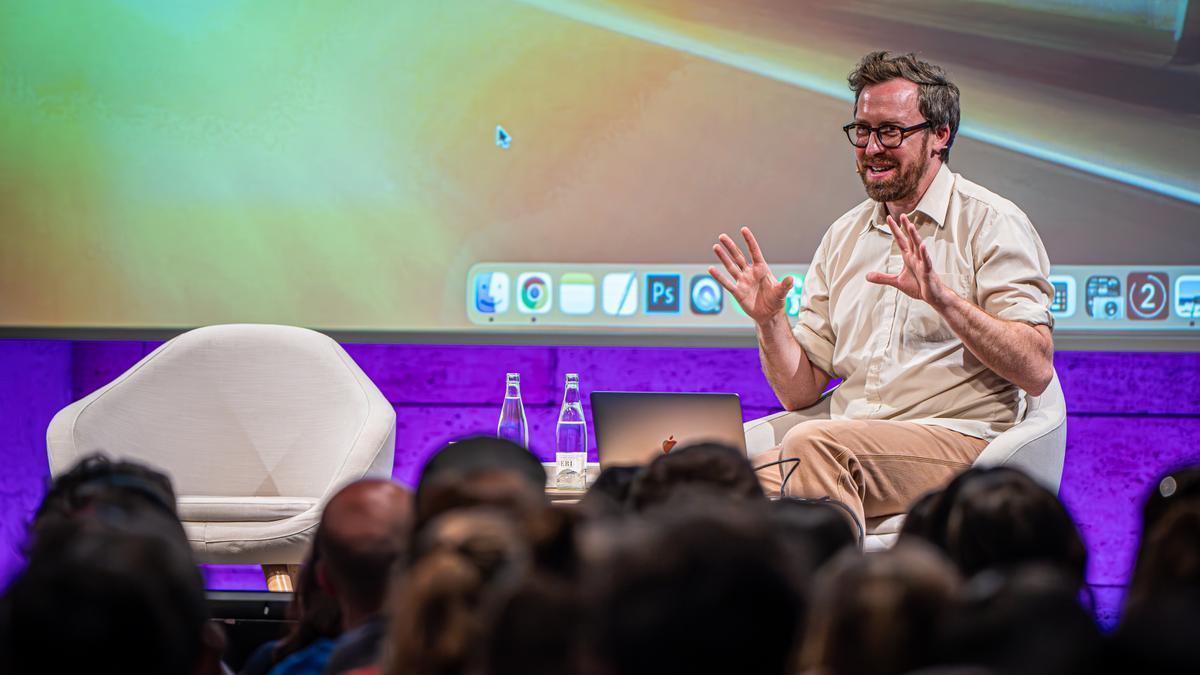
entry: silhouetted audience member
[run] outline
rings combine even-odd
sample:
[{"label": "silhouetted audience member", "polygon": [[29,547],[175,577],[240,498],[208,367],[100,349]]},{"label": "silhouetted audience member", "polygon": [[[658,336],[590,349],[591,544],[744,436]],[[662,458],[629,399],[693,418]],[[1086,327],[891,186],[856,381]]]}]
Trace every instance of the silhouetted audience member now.
[{"label": "silhouetted audience member", "polygon": [[900,528],[898,541],[907,541],[914,537],[939,546],[944,549],[944,526],[940,528],[943,539],[938,543],[934,529],[935,511],[943,495],[942,491],[936,490],[927,493],[918,498],[910,507]]},{"label": "silhouetted audience member", "polygon": [[343,633],[334,646],[325,668],[325,673],[336,674],[372,663],[376,660],[387,621],[380,612],[393,566],[406,552],[413,517],[411,494],[393,481],[379,479],[366,479],[348,485],[336,494],[325,507],[314,542],[318,583],[327,594],[336,599],[341,613]]},{"label": "silhouetted audience member", "polygon": [[1143,526],[1134,573],[1127,598],[1129,605],[1147,603],[1176,591],[1200,589],[1200,467],[1174,471],[1160,479],[1148,496],[1143,508]]},{"label": "silhouetted audience member", "polygon": [[577,509],[565,508],[544,508],[519,524],[533,551],[533,566],[538,573],[568,581],[577,581],[582,571],[577,540],[579,531],[585,522],[584,518]]},{"label": "silhouetted audience member", "polygon": [[1135,570],[1126,599],[1124,616],[1111,641],[1108,657],[1109,672],[1133,672],[1176,673],[1195,672],[1198,663],[1197,650],[1200,643],[1200,466],[1172,472],[1160,479],[1150,493],[1143,508],[1143,526]]},{"label": "silhouetted audience member", "polygon": [[951,663],[988,667],[992,672],[1019,675],[1066,675],[1098,672],[1102,664],[1100,657],[1102,640],[1098,627],[1080,602],[1078,579],[1058,567],[1035,564],[1004,570],[989,570],[975,576],[964,586],[961,605],[956,608],[944,628],[942,658]]},{"label": "silhouetted audience member", "polygon": [[[10,585],[0,603],[0,672],[18,675],[41,673],[82,673],[124,675],[171,675],[221,672],[219,656],[224,645],[219,632],[209,625],[203,581],[176,519],[160,508],[136,508],[127,510],[82,514],[41,523],[26,568]],[[104,512],[103,503],[93,502],[90,508]]]},{"label": "silhouetted audience member", "polygon": [[31,543],[43,525],[95,512],[99,508],[108,511],[127,511],[145,508],[158,509],[177,522],[176,499],[170,480],[166,475],[140,463],[113,459],[99,453],[85,456],[70,469],[53,480],[35,513],[31,526]]},{"label": "silhouetted audience member", "polygon": [[581,632],[586,618],[577,583],[560,577],[534,572],[528,575],[514,588],[499,600],[490,617],[491,629],[484,645],[482,672],[492,675],[572,675],[581,672],[582,664]]},{"label": "silhouetted audience member", "polygon": [[917,508],[915,521],[909,526],[907,515],[898,537],[898,541],[916,537],[946,553],[947,548],[946,533],[950,512],[961,489],[972,477],[978,474],[980,470],[972,468],[954,478],[943,489],[932,491],[921,496],[913,506]]},{"label": "silhouetted audience member", "polygon": [[1111,637],[1105,656],[1106,669],[1096,671],[1122,675],[1129,673],[1180,674],[1196,673],[1200,658],[1196,655],[1200,645],[1200,592],[1195,587],[1153,597],[1149,604],[1136,603],[1127,605],[1119,625]]},{"label": "silhouetted audience member", "polygon": [[632,485],[630,497],[633,510],[641,512],[667,501],[678,491],[691,491],[698,488],[734,499],[763,500],[764,494],[752,466],[744,453],[731,447],[713,443],[705,443],[678,448],[655,459],[638,474]]},{"label": "silhouetted audience member", "polygon": [[856,549],[859,545],[855,526],[850,522],[851,512],[830,501],[803,499],[785,497],[769,503],[769,523],[780,545],[786,554],[789,570],[797,576],[798,583],[806,587],[817,570],[843,550]]},{"label": "silhouetted audience member", "polygon": [[1004,467],[973,469],[957,479],[962,482],[949,509],[946,527],[946,550],[951,560],[957,564],[963,575],[968,577],[988,568],[1005,568],[1031,563],[1043,563],[1057,566],[1075,579],[1078,587],[1083,585],[1086,565],[1086,550],[1075,523],[1057,496],[1020,471]]},{"label": "silhouetted audience member", "polygon": [[301,673],[319,673],[323,671],[335,641],[342,631],[341,611],[337,600],[324,591],[317,582],[317,562],[320,552],[313,546],[300,569],[292,601],[288,609],[289,629],[283,639],[266,642],[252,654],[240,671],[240,675],[297,675]]},{"label": "silhouetted audience member", "polygon": [[488,506],[505,509],[517,514],[527,514],[543,509],[548,503],[545,496],[546,474],[540,460],[526,449],[509,441],[493,437],[473,437],[447,445],[430,458],[422,470],[415,496],[416,515],[414,532],[419,533],[425,524],[450,510],[475,506]]},{"label": "silhouetted audience member", "polygon": [[[444,447],[425,466],[415,496],[388,480],[364,480],[347,486],[328,502],[297,587],[288,635],[259,649],[242,675],[352,672],[357,675],[654,675],[705,673],[840,675],[1064,675],[1072,673],[1193,672],[1200,638],[1200,467],[1176,471],[1159,480],[1143,508],[1143,536],[1122,622],[1110,640],[1103,638],[1082,599],[1086,552],[1073,520],[1056,495],[1011,468],[973,468],[913,504],[894,550],[863,555],[858,524],[835,501],[807,499],[766,500],[748,458],[736,449],[712,443],[680,448],[642,468],[607,469],[575,509],[552,509],[545,495],[545,470],[531,452],[504,440],[481,436]],[[91,455],[53,482],[30,527],[27,567],[0,597],[0,673],[69,672],[206,675],[220,673],[221,630],[207,619],[204,592],[166,475],[138,464]]]},{"label": "silhouetted audience member", "polygon": [[706,506],[704,502],[671,502],[688,508],[656,510],[652,521],[609,522],[615,534],[605,537],[612,547],[600,547],[586,576],[588,606],[593,615],[588,657],[596,671],[627,675],[725,673],[782,675],[792,666],[803,613],[802,599],[783,566],[784,555],[763,515],[766,508],[732,500]]},{"label": "silhouetted audience member", "polygon": [[465,508],[486,507],[498,509],[510,514],[518,521],[527,521],[548,509],[549,503],[542,488],[535,488],[517,473],[506,469],[487,469],[451,480],[439,480],[423,491],[414,535],[419,535],[427,523],[447,513]]},{"label": "silhouetted audience member", "polygon": [[804,666],[824,675],[887,675],[903,673],[937,663],[936,652],[937,637],[952,608],[959,585],[959,578],[952,565],[935,548],[919,543],[909,543],[885,552],[863,555],[855,551],[843,552],[821,571],[815,582],[815,591],[802,658]]},{"label": "silhouetted audience member", "polygon": [[1087,552],[1074,521],[1056,495],[1019,470],[1007,467],[976,468],[968,470],[951,481],[944,490],[924,496],[919,502],[915,522],[902,528],[901,540],[923,539],[942,549],[966,578],[989,568],[1009,568],[1032,563],[1043,563],[1057,566],[1075,578],[1080,587],[1084,584]]},{"label": "silhouetted audience member", "polygon": [[639,466],[611,466],[604,468],[579,502],[579,510],[589,518],[598,518],[624,515],[630,512],[630,495],[633,483],[641,470]]},{"label": "silhouetted audience member", "polygon": [[388,646],[380,667],[360,672],[381,672],[387,675],[463,675],[479,671],[497,597],[516,585],[532,565],[532,552],[520,526],[504,511],[488,508],[466,508],[449,512],[431,521],[418,535],[412,566],[393,587],[390,600],[391,616]]}]

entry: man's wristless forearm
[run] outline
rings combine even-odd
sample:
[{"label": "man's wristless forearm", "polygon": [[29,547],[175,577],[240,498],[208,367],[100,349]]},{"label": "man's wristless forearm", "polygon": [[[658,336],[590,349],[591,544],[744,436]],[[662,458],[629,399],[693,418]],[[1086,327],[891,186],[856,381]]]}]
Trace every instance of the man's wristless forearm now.
[{"label": "man's wristless forearm", "polygon": [[781,312],[766,322],[756,324],[762,369],[777,397],[786,408],[795,409],[804,407],[819,396],[820,391],[812,392],[818,386],[812,376],[813,369],[806,353],[794,335],[786,315]]},{"label": "man's wristless forearm", "polygon": [[983,309],[956,295],[936,304],[930,303],[946,321],[968,350],[994,372],[1027,391],[1038,388],[1039,366],[1044,357],[1043,350],[1037,338],[1015,327],[1015,323],[991,316]]}]

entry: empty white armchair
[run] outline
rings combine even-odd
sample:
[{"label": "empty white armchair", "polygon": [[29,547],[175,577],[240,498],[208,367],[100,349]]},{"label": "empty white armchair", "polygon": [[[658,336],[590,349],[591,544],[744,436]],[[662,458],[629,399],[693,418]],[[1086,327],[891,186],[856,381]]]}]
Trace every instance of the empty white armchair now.
[{"label": "empty white armchair", "polygon": [[100,451],[114,457],[144,462],[170,475],[177,495],[179,514],[199,562],[274,565],[301,563],[326,501],[343,485],[366,476],[390,477],[394,457],[395,413],[391,405],[340,345],[322,333],[290,326],[239,324],[210,326],[183,333],[160,347],[106,386],[58,412],[46,432],[51,475],[67,471],[84,455]]},{"label": "empty white armchair", "polygon": [[[1060,485],[1066,450],[1066,405],[1060,382],[1056,373],[1048,387],[1039,397],[1026,396],[1026,411],[1021,421],[991,441],[977,459],[974,466],[1009,466],[1020,469],[1057,494]],[[749,421],[744,425],[748,454],[753,457],[780,444],[788,430],[803,421],[829,418],[831,388],[812,406],[803,410],[783,412]],[[884,517],[868,519],[864,545],[867,551],[888,548],[895,542],[904,519],[904,513]]]}]

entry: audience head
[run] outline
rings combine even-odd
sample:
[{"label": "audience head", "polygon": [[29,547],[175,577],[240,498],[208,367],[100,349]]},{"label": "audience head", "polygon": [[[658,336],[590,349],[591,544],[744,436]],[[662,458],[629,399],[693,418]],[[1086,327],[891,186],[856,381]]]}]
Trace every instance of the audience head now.
[{"label": "audience head", "polygon": [[539,459],[528,450],[513,442],[492,436],[476,436],[448,444],[435,453],[426,463],[422,470],[417,489],[418,507],[425,490],[436,483],[457,480],[476,474],[498,470],[510,472],[522,478],[532,487],[542,491],[546,484],[546,472]]},{"label": "audience head", "polygon": [[670,453],[658,457],[641,471],[632,485],[630,497],[633,509],[640,512],[664,503],[680,492],[704,491],[716,496],[736,500],[763,500],[764,494],[752,466],[744,453],[732,447],[714,443],[704,443],[675,449]]},{"label": "audience head", "polygon": [[1098,672],[1100,665],[1101,635],[1093,619],[1081,604],[1078,581],[1073,575],[1058,567],[1041,564],[1033,564],[1000,570],[988,570],[973,577],[963,589],[961,604],[954,612],[943,633],[943,658],[949,662],[989,667],[997,672],[1048,675]]},{"label": "audience head", "polygon": [[974,468],[957,477],[937,499],[931,529],[944,532],[942,544],[949,557],[967,577],[989,568],[1007,568],[1032,563],[1043,563],[1057,566],[1075,578],[1078,586],[1083,584],[1086,564],[1086,550],[1074,521],[1055,495],[1022,472],[1006,467]]},{"label": "audience head", "polygon": [[203,582],[186,541],[179,536],[179,523],[168,512],[158,508],[106,514],[103,518],[85,514],[44,524],[31,548],[27,568],[11,583],[0,605],[0,625],[6,634],[0,641],[0,673],[91,673],[174,675],[204,671],[203,664],[215,665],[222,646],[218,630],[208,625]]},{"label": "audience head", "polygon": [[1143,527],[1136,565],[1127,600],[1128,604],[1150,603],[1179,591],[1200,590],[1200,467],[1174,471],[1160,479],[1148,497],[1143,509]]},{"label": "audience head", "polygon": [[1200,639],[1200,589],[1193,587],[1176,587],[1170,593],[1161,593],[1147,599],[1128,599],[1120,624],[1112,636],[1105,657],[1109,673],[1187,673],[1196,671],[1197,656],[1196,652]]},{"label": "audience head", "polygon": [[1189,672],[1196,669],[1196,645],[1200,643],[1200,466],[1171,472],[1159,480],[1149,494],[1143,509],[1142,534],[1134,572],[1127,596],[1121,624],[1113,636],[1109,657],[1112,672]]},{"label": "audience head", "polygon": [[579,509],[590,517],[622,516],[628,513],[632,486],[642,467],[637,466],[611,466],[603,469],[595,481],[589,488],[580,502]]},{"label": "audience head", "polygon": [[546,473],[540,461],[525,448],[504,439],[482,436],[470,438],[445,446],[428,461],[422,471],[416,492],[416,531],[440,515],[453,509],[480,506],[491,506],[519,513],[530,513],[545,507]]},{"label": "audience head", "polygon": [[[910,507],[901,526],[898,539],[904,541],[915,537],[944,548],[944,527],[935,528],[935,514],[944,492],[936,490],[927,493],[918,498]],[[935,529],[941,529],[941,533],[936,532]]]},{"label": "audience head", "polygon": [[411,494],[393,481],[382,479],[364,479],[344,487],[326,504],[314,541],[317,577],[321,587],[338,601],[342,615],[343,628],[348,629],[360,625],[378,611],[383,601],[392,566],[403,554],[407,545],[412,519]]},{"label": "audience head", "polygon": [[729,500],[717,504],[693,502],[686,509],[657,509],[653,518],[626,522],[610,521],[603,527],[621,532],[606,539],[610,545],[590,559],[591,572],[586,575],[588,607],[594,612],[590,656],[601,671],[625,675],[709,672],[781,675],[792,663],[803,610],[801,598],[783,564],[783,554],[764,517],[763,509]]},{"label": "audience head", "polygon": [[855,551],[845,551],[828,564],[817,577],[809,629],[803,650],[804,665],[830,675],[886,675],[906,672],[935,663],[937,635],[952,608],[960,580],[952,565],[935,549],[923,544],[910,542],[884,552],[862,555]]},{"label": "audience head", "polygon": [[335,639],[342,631],[342,615],[337,599],[330,595],[320,586],[317,576],[317,563],[320,559],[319,550],[314,546],[310,550],[307,558],[301,566],[291,604],[288,609],[288,617],[292,622],[288,634],[277,642],[272,654],[272,661],[277,663],[287,656],[304,648],[321,638]]},{"label": "audience head", "polygon": [[489,675],[570,675],[581,671],[581,629],[586,619],[577,584],[569,580],[536,572],[525,576],[511,591],[500,598],[490,617],[492,628],[485,644],[483,671]]},{"label": "audience head", "polygon": [[164,474],[139,463],[121,460],[113,460],[102,454],[93,454],[84,457],[68,471],[55,478],[35,513],[32,529],[34,536],[45,523],[71,518],[96,511],[157,509],[176,520],[176,498],[169,478]]},{"label": "audience head", "polygon": [[383,672],[389,674],[455,675],[470,672],[478,667],[490,623],[489,618],[496,597],[514,585],[529,568],[532,554],[521,528],[503,511],[486,508],[466,508],[449,512],[434,519],[417,536],[412,565],[391,590],[389,640],[384,657]]},{"label": "audience head", "polygon": [[817,570],[843,550],[858,549],[857,526],[852,524],[848,511],[834,502],[827,500],[816,500],[784,498],[769,503],[769,522],[789,562],[789,568],[806,583]]},{"label": "audience head", "polygon": [[1200,466],[1179,468],[1162,476],[1146,496],[1143,508],[1143,530],[1153,529],[1163,517],[1184,502],[1200,499]]}]

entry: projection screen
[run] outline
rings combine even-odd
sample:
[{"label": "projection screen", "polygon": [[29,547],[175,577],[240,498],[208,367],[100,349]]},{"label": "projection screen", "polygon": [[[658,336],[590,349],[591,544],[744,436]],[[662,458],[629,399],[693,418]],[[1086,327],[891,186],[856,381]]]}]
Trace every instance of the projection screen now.
[{"label": "projection screen", "polygon": [[949,167],[1019,205],[1034,222],[1052,259],[1058,336],[1118,348],[1151,337],[1170,348],[1195,349],[1200,332],[1200,85],[1196,9],[1187,2],[678,0],[441,0],[437,2],[278,0],[80,0],[73,2],[9,2],[0,7],[0,325],[2,335],[168,331],[227,322],[285,323],[380,340],[715,342],[750,343],[751,322],[703,276],[717,234],[750,225],[778,273],[802,274],[828,224],[865,198],[842,127],[853,115],[846,75],[868,50],[914,51],[944,66],[962,90],[963,121]]}]

